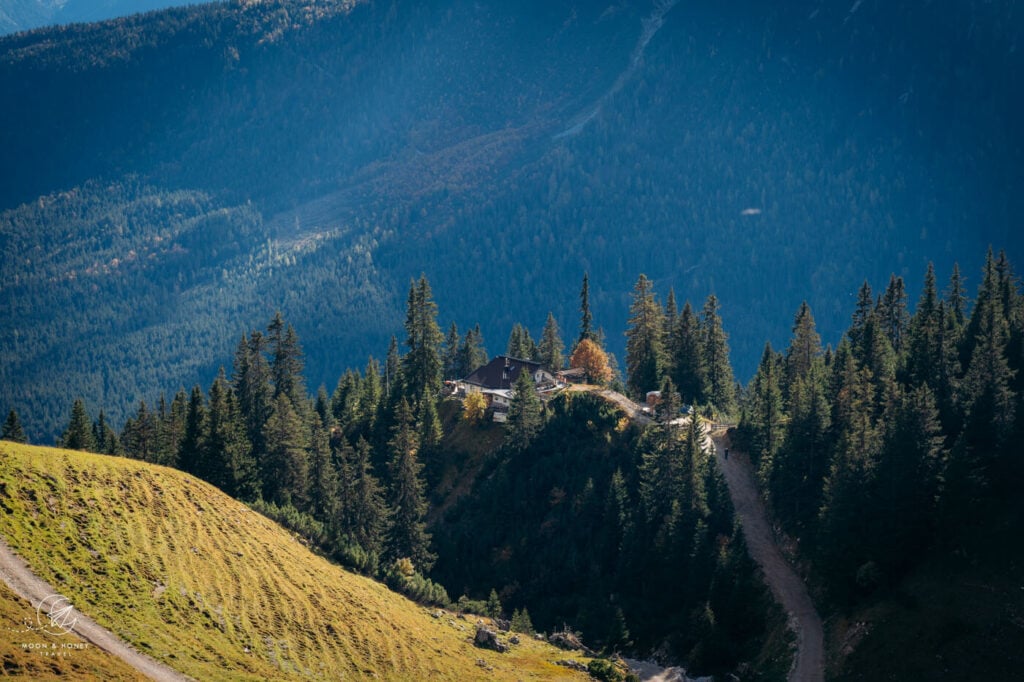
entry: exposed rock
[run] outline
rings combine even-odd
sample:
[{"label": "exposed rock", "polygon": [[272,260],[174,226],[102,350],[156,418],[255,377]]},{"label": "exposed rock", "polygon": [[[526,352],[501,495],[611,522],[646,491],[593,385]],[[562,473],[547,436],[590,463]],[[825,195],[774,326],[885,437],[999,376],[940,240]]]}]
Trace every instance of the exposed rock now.
[{"label": "exposed rock", "polygon": [[582,643],[578,635],[570,630],[566,630],[553,633],[547,638],[550,643],[560,648],[571,651],[576,650],[582,651],[588,655],[592,655],[592,651]]},{"label": "exposed rock", "polygon": [[496,632],[481,625],[477,627],[474,643],[478,647],[490,649],[502,653],[508,651],[508,646],[500,641]]},{"label": "exposed rock", "polygon": [[556,661],[556,665],[562,666],[570,669],[582,672],[589,672],[587,665],[573,659],[565,659]]},{"label": "exposed rock", "polygon": [[520,643],[520,638],[516,635],[512,635],[509,640],[510,644],[515,645],[519,645]]},{"label": "exposed rock", "polygon": [[498,629],[503,632],[509,632],[511,626],[510,621],[497,618],[493,619],[495,624]]}]

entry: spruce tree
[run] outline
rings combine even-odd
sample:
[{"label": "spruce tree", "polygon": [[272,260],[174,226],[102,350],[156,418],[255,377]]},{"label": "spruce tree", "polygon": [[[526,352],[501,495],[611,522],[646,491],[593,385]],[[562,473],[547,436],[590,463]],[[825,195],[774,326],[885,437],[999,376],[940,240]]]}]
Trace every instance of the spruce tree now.
[{"label": "spruce tree", "polygon": [[308,477],[309,471],[307,450],[308,440],[306,428],[290,401],[284,393],[280,393],[273,401],[273,410],[263,430],[263,437],[267,445],[266,459],[261,468],[263,493],[268,500],[282,506],[292,505],[302,512],[308,509]]},{"label": "spruce tree", "polygon": [[659,386],[664,364],[664,318],[662,309],[655,299],[653,289],[650,282],[645,275],[641,274],[634,288],[629,321],[629,327],[625,333],[627,338],[626,351],[627,387],[634,396],[642,397],[646,391],[654,390]]},{"label": "spruce tree", "polygon": [[912,385],[924,385],[936,392],[939,388],[940,359],[941,317],[933,264],[929,263],[927,269],[922,293],[910,322],[908,335],[907,378]]},{"label": "spruce tree", "polygon": [[751,404],[748,415],[752,428],[752,454],[759,464],[759,476],[763,484],[767,483],[771,476],[774,459],[782,442],[784,431],[783,402],[779,379],[781,362],[768,342],[763,352],[759,367],[752,384]]},{"label": "spruce tree", "polygon": [[390,517],[384,490],[373,472],[370,445],[360,437],[352,453],[351,464],[349,468],[351,479],[347,486],[349,497],[344,500],[346,506],[345,531],[368,553],[378,555],[382,552],[384,539],[387,534]]},{"label": "spruce tree", "polygon": [[729,359],[728,338],[722,327],[717,296],[710,294],[706,301],[702,313],[702,325],[703,339],[702,352],[708,384],[708,399],[719,410],[729,414],[734,406],[734,395],[733,374]]},{"label": "spruce tree", "polygon": [[0,432],[0,439],[23,444],[28,442],[27,438],[21,424],[20,419],[16,411],[12,408],[9,412]]},{"label": "spruce tree", "polygon": [[235,396],[222,368],[209,390],[209,401],[203,446],[203,469],[205,478],[232,496],[248,500],[257,498],[259,490],[258,473]]},{"label": "spruce tree", "polygon": [[106,420],[105,412],[102,409],[93,425],[93,433],[96,444],[97,452],[104,454],[115,455],[119,453],[120,447],[120,442],[116,433]]},{"label": "spruce tree", "polygon": [[955,261],[948,287],[944,295],[944,299],[948,307],[953,328],[958,330],[963,328],[966,318],[967,300],[966,293],[958,265]]},{"label": "spruce tree", "polygon": [[516,449],[526,449],[543,424],[543,407],[530,374],[525,369],[520,371],[513,386],[513,394],[511,399],[506,427],[506,442]]},{"label": "spruce tree", "polygon": [[511,332],[507,346],[506,355],[515,358],[527,360],[533,360],[537,353],[537,347],[528,330],[519,323],[515,323]]},{"label": "spruce tree", "polygon": [[180,469],[195,476],[203,477],[204,455],[203,449],[206,431],[206,409],[204,397],[201,389],[197,384],[191,391],[187,408],[184,433],[180,443],[177,459]]},{"label": "spruce tree", "polygon": [[406,395],[417,404],[426,397],[434,400],[441,391],[442,368],[440,349],[443,337],[437,323],[437,307],[433,300],[430,285],[422,274],[419,280],[411,283],[409,292],[405,328],[407,337],[405,343],[409,350],[401,361]]},{"label": "spruce tree", "polygon": [[386,396],[390,396],[394,388],[401,388],[401,360],[398,348],[397,338],[392,334],[386,356],[383,371],[384,392]]},{"label": "spruce tree", "polygon": [[543,367],[553,373],[562,370],[564,363],[563,351],[565,347],[559,333],[559,328],[553,315],[549,310],[538,348],[538,358]]},{"label": "spruce tree", "polygon": [[69,424],[61,438],[61,447],[66,449],[92,451],[96,451],[96,445],[92,431],[92,422],[88,415],[82,399],[76,399],[73,404]]},{"label": "spruce tree", "polygon": [[446,335],[442,354],[443,374],[445,380],[453,380],[463,378],[458,373],[458,364],[459,348],[461,344],[459,332],[456,323],[452,322]]},{"label": "spruce tree", "polygon": [[141,400],[135,416],[125,427],[122,434],[122,445],[127,456],[149,462],[158,462],[159,434],[159,425],[157,415],[150,411],[145,402]]},{"label": "spruce tree", "polygon": [[820,337],[816,331],[814,318],[807,302],[803,301],[796,315],[792,331],[793,335],[789,346],[786,352],[785,369],[785,380],[780,382],[787,397],[790,393],[790,388],[800,379],[806,377],[815,360],[822,353]]},{"label": "spruce tree", "polygon": [[589,278],[588,273],[584,273],[580,294],[580,311],[581,315],[579,336],[574,347],[584,340],[588,339],[595,342],[599,341],[592,327],[593,322],[589,299]]},{"label": "spruce tree", "polygon": [[252,455],[257,463],[261,463],[266,456],[267,444],[264,438],[263,428],[270,416],[272,409],[273,390],[270,384],[271,370],[264,354],[266,347],[265,337],[259,331],[254,331],[248,339],[243,335],[236,351],[232,378],[239,409],[245,425],[246,435],[252,447]]},{"label": "spruce tree", "polygon": [[335,529],[341,524],[339,496],[340,486],[338,472],[332,457],[327,430],[317,423],[312,430],[309,458],[309,511],[312,515],[330,528]]},{"label": "spruce tree", "polygon": [[457,366],[458,372],[457,376],[460,380],[488,362],[488,356],[483,344],[483,337],[478,324],[472,329],[467,331],[459,350]]},{"label": "spruce tree", "polygon": [[305,418],[307,411],[307,392],[303,375],[303,355],[297,334],[291,324],[285,324],[279,311],[268,326],[268,335],[271,357],[271,371],[274,387],[274,398],[282,394],[288,397],[297,414]]},{"label": "spruce tree", "polygon": [[436,557],[429,551],[430,535],[426,530],[425,518],[427,507],[421,475],[422,466],[417,457],[419,443],[415,433],[411,408],[403,396],[398,403],[389,448],[392,456],[389,465],[389,500],[393,522],[389,538],[388,554],[391,559],[409,558],[420,573],[426,573],[431,568]]},{"label": "spruce tree", "polygon": [[708,392],[706,370],[705,372],[702,335],[699,318],[693,311],[690,302],[686,301],[674,329],[672,346],[674,350],[673,368],[672,377],[684,402],[691,404],[701,404],[707,401]]},{"label": "spruce tree", "polygon": [[906,301],[907,296],[903,279],[893,274],[887,287],[878,304],[878,315],[885,335],[897,355],[901,354],[904,349],[904,339],[909,322]]}]

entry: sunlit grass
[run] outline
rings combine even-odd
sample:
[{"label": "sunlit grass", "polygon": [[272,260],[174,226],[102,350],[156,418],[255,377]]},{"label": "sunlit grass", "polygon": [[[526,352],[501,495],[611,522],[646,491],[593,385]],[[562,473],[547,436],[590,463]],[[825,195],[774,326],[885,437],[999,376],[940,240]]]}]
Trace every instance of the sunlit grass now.
[{"label": "sunlit grass", "polygon": [[12,548],[40,575],[88,615],[146,653],[200,680],[364,678],[389,679],[550,679],[574,675],[568,669],[552,664],[566,654],[529,638],[503,655],[473,647],[474,622],[444,614],[441,618],[373,581],[347,572],[314,554],[280,527],[208,485],[177,471],[131,460],[1,442],[0,447],[0,530]]}]

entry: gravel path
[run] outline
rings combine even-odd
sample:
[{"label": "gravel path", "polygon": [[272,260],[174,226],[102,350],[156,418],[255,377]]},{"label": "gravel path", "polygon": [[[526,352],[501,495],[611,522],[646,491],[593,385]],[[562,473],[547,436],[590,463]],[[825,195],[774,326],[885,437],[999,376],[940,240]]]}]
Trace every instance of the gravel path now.
[{"label": "gravel path", "polygon": [[735,510],[740,519],[749,553],[761,568],[774,597],[787,613],[790,628],[796,635],[797,649],[788,678],[791,682],[820,682],[823,678],[823,632],[822,623],[803,581],[785,559],[774,541],[763,503],[758,493],[749,459],[743,454],[733,453],[726,459],[723,453],[727,444],[720,435],[713,438],[718,465],[724,474]]},{"label": "gravel path", "polygon": [[[97,647],[119,658],[141,673],[158,682],[184,682],[192,679],[134,649],[108,630],[100,626],[75,608],[72,614],[68,614],[66,622],[74,624],[69,628],[73,633]],[[30,602],[33,607],[38,607],[41,602],[58,594],[58,591],[35,575],[23,560],[14,553],[2,538],[0,538],[0,577],[16,594]]]}]

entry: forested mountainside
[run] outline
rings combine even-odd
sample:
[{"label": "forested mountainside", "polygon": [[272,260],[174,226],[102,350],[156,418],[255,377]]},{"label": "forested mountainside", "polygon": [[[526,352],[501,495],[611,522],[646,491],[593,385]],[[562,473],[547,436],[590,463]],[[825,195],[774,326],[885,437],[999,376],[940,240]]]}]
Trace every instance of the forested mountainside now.
[{"label": "forested mountainside", "polygon": [[947,272],[957,254],[979,252],[991,243],[1019,253],[1021,69],[1016,43],[1022,21],[1011,2],[829,2],[775,6],[762,3],[440,2],[329,3],[307,0],[204,5],[0,38],[0,88],[14,105],[0,109],[0,248],[4,254],[0,312],[11,322],[0,331],[0,400],[18,407],[35,439],[54,438],[69,400],[78,394],[120,423],[138,401],[169,381],[208,382],[231,355],[231,337],[280,308],[305,339],[311,383],[330,382],[344,367],[361,363],[399,327],[406,283],[422,271],[435,283],[442,307],[461,327],[479,320],[485,338],[501,340],[515,317],[537,334],[549,308],[564,326],[572,317],[572,300],[551,293],[570,290],[590,271],[594,311],[612,352],[624,355],[625,294],[636,272],[645,271],[663,292],[674,286],[679,301],[717,294],[731,331],[739,377],[752,375],[762,340],[785,341],[788,314],[808,295],[825,339],[835,342],[863,277],[880,287],[893,270],[913,283],[928,259]]},{"label": "forested mountainside", "polygon": [[[569,626],[606,653],[660,654],[697,672],[736,673],[754,680],[787,669],[783,618],[758,582],[706,433],[708,415],[739,413],[739,425],[716,437],[752,462],[784,546],[810,585],[827,627],[829,675],[842,679],[902,678],[1009,679],[1019,667],[1023,597],[1019,587],[1024,389],[1024,294],[1008,257],[988,251],[973,295],[956,267],[944,285],[930,264],[915,306],[899,276],[877,293],[864,282],[838,347],[823,348],[811,307],[799,306],[784,352],[767,344],[754,379],[734,394],[727,338],[712,295],[697,314],[687,303],[680,310],[641,274],[629,296],[625,385],[612,375],[592,318],[586,278],[579,296],[579,332],[560,332],[550,319],[538,344],[516,324],[505,350],[517,364],[525,355],[551,371],[567,363],[598,383],[640,398],[660,386],[660,401],[646,414],[622,395],[583,387],[550,386],[543,401],[529,371],[516,376],[503,425],[494,423],[483,394],[442,384],[488,361],[476,328],[442,334],[430,284],[422,277],[409,288],[402,350],[394,338],[382,361],[342,374],[333,392],[309,396],[297,332],[279,316],[239,340],[230,374],[137,411],[120,431],[75,400],[61,445],[183,468],[279,521],[332,557],[425,603],[510,616],[524,632]],[[25,440],[17,411],[11,410],[0,438]]]},{"label": "forested mountainside", "polygon": [[5,0],[0,5],[0,35],[28,30],[54,24],[96,21],[175,6],[195,4],[201,0]]}]

